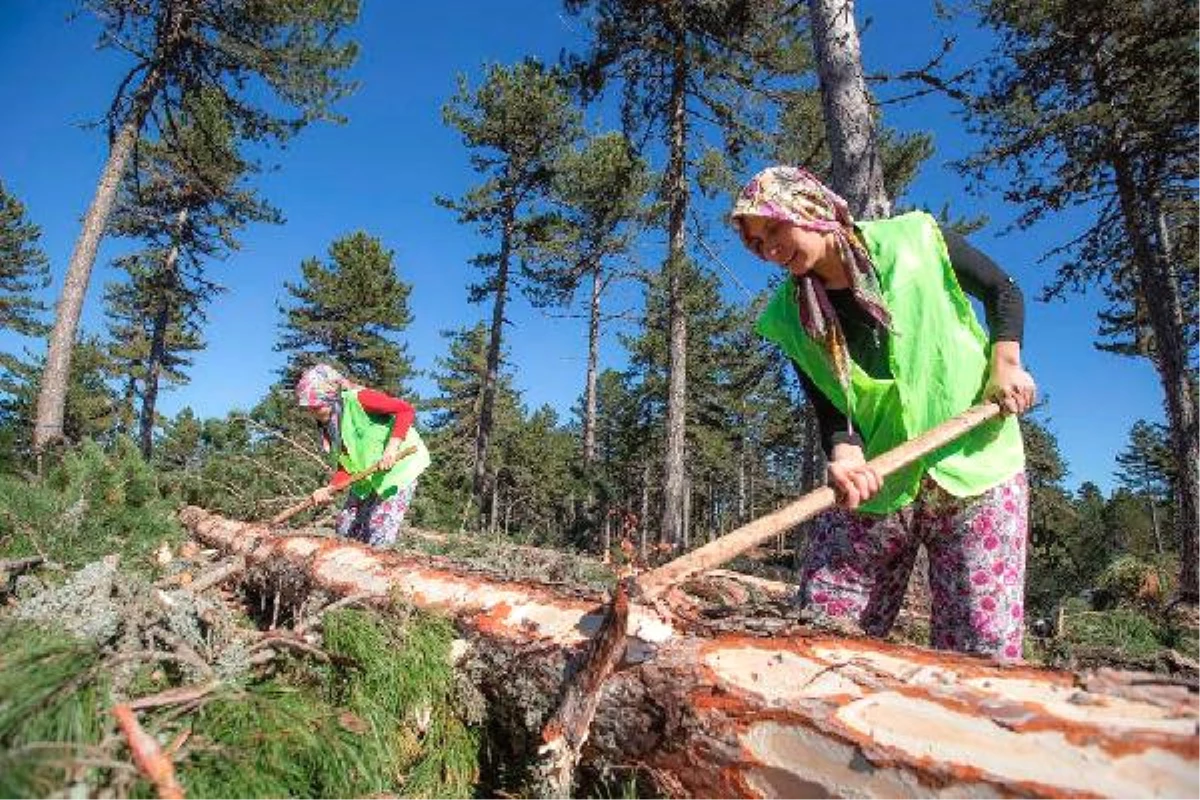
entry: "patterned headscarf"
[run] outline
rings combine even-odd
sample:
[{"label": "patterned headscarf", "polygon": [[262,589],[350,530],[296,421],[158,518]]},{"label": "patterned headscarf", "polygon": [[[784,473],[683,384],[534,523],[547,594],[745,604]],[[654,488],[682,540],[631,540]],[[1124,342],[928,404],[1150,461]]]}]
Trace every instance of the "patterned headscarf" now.
[{"label": "patterned headscarf", "polygon": [[[884,304],[877,273],[845,201],[804,168],[776,165],[761,171],[742,189],[730,214],[731,222],[742,232],[740,217],[753,216],[785,221],[810,231],[833,234],[853,298],[883,328],[890,326],[890,315]],[[828,298],[824,284],[811,271],[802,277],[791,276],[801,324],[808,335],[823,344],[839,381],[848,393],[850,386],[850,362],[843,331]]]},{"label": "patterned headscarf", "polygon": [[330,365],[318,364],[306,370],[297,381],[295,388],[295,394],[298,405],[305,408],[323,407],[331,410],[328,422],[321,424],[322,444],[324,450],[329,453],[335,444],[340,445],[340,418],[342,411],[341,394],[344,390],[358,388],[358,385],[348,380]]}]

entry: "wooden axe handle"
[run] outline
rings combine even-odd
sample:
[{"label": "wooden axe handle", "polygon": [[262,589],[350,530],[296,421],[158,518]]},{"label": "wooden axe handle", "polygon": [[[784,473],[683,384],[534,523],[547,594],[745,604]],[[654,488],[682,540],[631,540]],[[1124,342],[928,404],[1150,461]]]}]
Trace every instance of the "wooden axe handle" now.
[{"label": "wooden axe handle", "polygon": [[[311,496],[304,500],[282,511],[270,520],[272,525],[279,525],[296,515],[316,505]],[[347,482],[341,486],[334,488],[334,494],[339,493],[360,480],[367,478],[379,471],[381,465],[377,462],[363,471],[352,474]],[[397,462],[415,453],[418,449],[414,444],[404,449],[398,454]]]},{"label": "wooden axe handle", "polygon": [[[740,527],[704,546],[681,556],[638,577],[637,584],[643,598],[652,599],[696,574],[724,564],[749,549],[836,505],[836,495],[831,487],[825,486],[803,496],[789,505]],[[986,402],[969,409],[907,442],[872,459],[869,463],[882,479],[949,443],[985,422],[998,416],[1001,410],[997,403]]]}]

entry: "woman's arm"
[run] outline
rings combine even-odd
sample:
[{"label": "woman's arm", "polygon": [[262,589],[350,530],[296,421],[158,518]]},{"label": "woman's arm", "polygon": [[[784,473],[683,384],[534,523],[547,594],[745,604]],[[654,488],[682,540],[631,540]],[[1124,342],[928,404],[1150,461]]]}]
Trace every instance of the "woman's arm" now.
[{"label": "woman's arm", "polygon": [[973,247],[960,235],[950,231],[943,231],[953,269],[962,289],[983,302],[992,346],[989,379],[983,396],[998,401],[1006,413],[1026,413],[1036,402],[1036,383],[1020,362],[1024,323],[1024,307],[1023,296],[1015,281],[986,255]]},{"label": "woman's arm", "polygon": [[360,389],[357,395],[359,402],[368,413],[393,415],[394,421],[390,439],[378,462],[381,470],[389,470],[399,458],[400,446],[415,418],[415,409],[408,403],[398,398],[370,389]]}]

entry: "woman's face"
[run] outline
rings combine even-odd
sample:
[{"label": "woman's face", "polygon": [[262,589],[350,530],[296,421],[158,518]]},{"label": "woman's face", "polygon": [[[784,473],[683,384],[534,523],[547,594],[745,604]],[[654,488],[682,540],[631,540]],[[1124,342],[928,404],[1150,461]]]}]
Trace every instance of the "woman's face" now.
[{"label": "woman's face", "polygon": [[327,406],[307,406],[305,410],[320,423],[324,424],[330,421],[332,413],[331,409]]},{"label": "woman's face", "polygon": [[826,283],[837,283],[838,274],[834,268],[838,260],[831,250],[831,238],[828,234],[807,230],[787,221],[759,216],[744,216],[739,218],[743,242],[749,250],[763,260],[779,265],[799,278],[812,271]]}]

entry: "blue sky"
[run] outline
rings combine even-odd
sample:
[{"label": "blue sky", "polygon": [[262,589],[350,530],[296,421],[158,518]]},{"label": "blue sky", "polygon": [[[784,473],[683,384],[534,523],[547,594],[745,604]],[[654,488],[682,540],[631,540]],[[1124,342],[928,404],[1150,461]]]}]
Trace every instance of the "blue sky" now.
[{"label": "blue sky", "polygon": [[[482,0],[432,3],[368,0],[354,35],[362,50],[352,74],[362,87],[340,107],[349,124],[313,126],[267,160],[277,167],[255,182],[264,196],[284,212],[285,225],[251,227],[242,238],[242,248],[210,273],[230,290],[211,308],[207,350],[197,355],[191,384],[162,395],[160,409],[170,415],[187,405],[205,417],[253,405],[263,394],[283,360],[274,350],[284,281],[297,281],[302,259],[324,255],[333,239],[361,228],[394,249],[398,274],[413,285],[410,303],[415,319],[405,338],[418,369],[431,370],[447,348],[439,331],[473,325],[488,312],[466,301],[466,286],[477,276],[467,260],[488,246],[432,201],[435,195],[459,196],[477,181],[456,132],[441,125],[441,110],[462,72],[475,84],[482,65],[534,55],[548,62],[584,44],[580,22],[562,15],[558,0]],[[970,196],[948,162],[971,151],[972,144],[947,102],[931,97],[885,108],[885,122],[904,131],[932,131],[937,149],[902,202],[937,210],[948,200],[960,215],[988,214],[992,222],[971,240],[1017,278],[1027,297],[1025,359],[1051,403],[1041,417],[1055,431],[1070,468],[1069,485],[1091,480],[1110,489],[1115,458],[1136,418],[1162,420],[1160,387],[1150,365],[1095,350],[1097,296],[1076,296],[1048,305],[1033,298],[1053,274],[1038,256],[1082,229],[1087,217],[1067,214],[1032,231],[1000,235],[1016,211],[998,198]],[[45,297],[52,304],[107,151],[103,129],[85,127],[102,116],[126,63],[120,52],[96,50],[96,23],[86,15],[67,21],[75,4],[54,0],[7,0],[0,24],[0,106],[8,111],[0,132],[0,179],[27,207],[30,218],[40,226],[55,280]],[[581,391],[586,351],[584,324],[532,308],[519,296],[511,309],[508,342],[517,385],[530,408],[550,403],[565,417]],[[893,72],[922,65],[938,50],[946,25],[934,19],[931,0],[860,0],[858,8],[867,73]],[[707,239],[741,283],[754,290],[765,284],[769,272],[715,224]],[[122,245],[111,241],[102,245],[85,306],[84,330],[102,330],[101,286],[116,277],[109,264]],[[957,27],[959,63],[983,57],[988,37],[964,24]],[[0,333],[0,350],[42,349],[43,344]],[[611,335],[601,353],[605,366],[622,366],[624,356]],[[745,297],[729,276],[720,272],[729,300]],[[618,121],[591,115],[590,124],[615,128]],[[897,96],[902,89],[883,86],[881,97]]]}]

